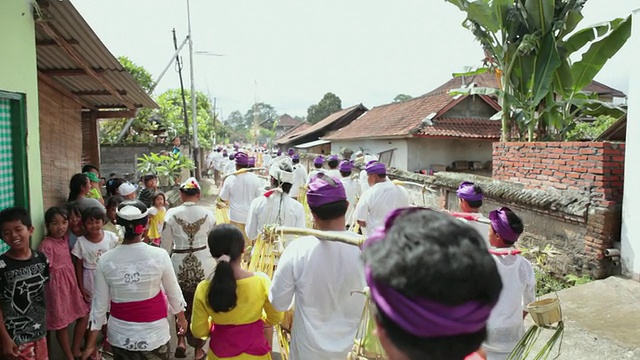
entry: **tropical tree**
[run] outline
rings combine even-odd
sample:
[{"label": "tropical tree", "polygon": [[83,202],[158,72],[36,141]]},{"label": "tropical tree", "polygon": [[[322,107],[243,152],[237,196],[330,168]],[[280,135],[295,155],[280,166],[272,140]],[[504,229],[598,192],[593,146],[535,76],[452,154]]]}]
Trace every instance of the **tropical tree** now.
[{"label": "tropical tree", "polygon": [[399,103],[407,101],[413,99],[413,97],[409,95],[405,94],[398,94],[393,100],[394,103]]},{"label": "tropical tree", "polygon": [[[625,43],[631,34],[631,18],[619,19],[574,31],[583,18],[582,13],[586,0],[445,0],[455,5],[467,15],[462,25],[469,29],[481,44],[486,55],[483,67],[473,73],[490,71],[494,73],[500,85],[499,89],[474,88],[455,92],[498,95],[502,109],[502,141],[511,140],[512,132],[511,125],[515,124],[519,137],[527,137],[529,141],[535,139],[563,138],[575,125],[573,119],[578,114],[619,113],[619,109],[599,101],[592,95],[585,94],[582,89],[590,83],[605,64]],[[571,56],[578,52],[583,52],[581,59],[575,62],[571,61]]]},{"label": "tropical tree", "polygon": [[328,91],[323,97],[318,104],[312,105],[308,108],[307,113],[307,121],[313,124],[319,121],[336,112],[342,110],[342,106],[341,99],[336,95]]}]

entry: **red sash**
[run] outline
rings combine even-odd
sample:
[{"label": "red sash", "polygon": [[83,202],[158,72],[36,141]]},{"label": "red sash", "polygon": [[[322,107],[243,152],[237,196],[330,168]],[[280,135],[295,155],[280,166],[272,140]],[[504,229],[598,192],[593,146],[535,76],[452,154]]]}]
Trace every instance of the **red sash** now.
[{"label": "red sash", "polygon": [[110,315],[117,319],[130,322],[143,323],[153,322],[167,317],[168,309],[167,301],[164,294],[161,290],[157,295],[152,298],[140,301],[116,303],[116,302],[111,301]]},{"label": "red sash", "polygon": [[244,353],[256,356],[261,356],[269,353],[271,349],[264,335],[264,323],[261,319],[252,323],[240,325],[213,325],[210,334],[210,349],[216,356],[221,358],[234,357]]}]

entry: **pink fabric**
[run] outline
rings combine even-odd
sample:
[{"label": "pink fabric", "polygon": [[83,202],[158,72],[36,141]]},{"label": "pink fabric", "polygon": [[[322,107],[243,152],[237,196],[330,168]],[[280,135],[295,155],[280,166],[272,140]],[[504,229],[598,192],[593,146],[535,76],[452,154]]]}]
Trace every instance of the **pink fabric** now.
[{"label": "pink fabric", "polygon": [[260,356],[269,353],[271,349],[264,335],[264,323],[261,319],[255,322],[241,325],[213,325],[210,334],[210,349],[216,356],[221,358],[234,357],[244,353],[249,355]]},{"label": "pink fabric", "polygon": [[167,317],[168,309],[166,297],[161,290],[157,295],[152,298],[145,300],[133,302],[125,302],[121,303],[111,302],[110,315],[121,320],[131,322],[142,323],[153,322]]},{"label": "pink fabric", "polygon": [[65,328],[77,319],[83,317],[89,313],[89,307],[85,302],[78,286],[75,270],[69,250],[68,238],[65,234],[64,238],[59,239],[47,237],[42,241],[39,248],[41,252],[45,254],[50,263],[49,267],[50,279],[45,285],[46,317],[47,330],[57,330]]},{"label": "pink fabric", "polygon": [[485,360],[485,358],[481,356],[477,353],[473,352],[475,353],[471,354],[464,359],[466,360]]}]

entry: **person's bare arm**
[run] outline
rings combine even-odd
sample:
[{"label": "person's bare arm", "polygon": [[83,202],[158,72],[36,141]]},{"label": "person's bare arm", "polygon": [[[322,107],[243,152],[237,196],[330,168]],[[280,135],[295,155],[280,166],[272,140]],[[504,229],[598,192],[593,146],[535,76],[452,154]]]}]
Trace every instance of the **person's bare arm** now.
[{"label": "person's bare arm", "polygon": [[3,314],[0,308],[0,333],[1,347],[3,358],[18,358],[19,354],[18,348],[16,344],[10,336],[5,326],[5,322]]},{"label": "person's bare arm", "polygon": [[85,300],[85,301],[89,301],[91,300],[91,296],[90,295],[84,286],[83,275],[83,260],[78,258],[76,262],[75,263],[75,269],[78,285]]}]

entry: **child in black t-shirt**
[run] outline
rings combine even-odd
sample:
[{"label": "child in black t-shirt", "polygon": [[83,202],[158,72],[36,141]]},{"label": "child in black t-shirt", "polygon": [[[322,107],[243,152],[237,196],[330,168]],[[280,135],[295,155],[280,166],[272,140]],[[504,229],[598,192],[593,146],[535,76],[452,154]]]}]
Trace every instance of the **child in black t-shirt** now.
[{"label": "child in black t-shirt", "polygon": [[48,355],[46,338],[45,285],[49,278],[49,264],[47,258],[40,252],[30,249],[30,237],[34,230],[29,213],[26,209],[15,207],[5,209],[0,212],[0,237],[11,248],[0,257],[0,333],[2,357],[24,360],[48,360]]}]

